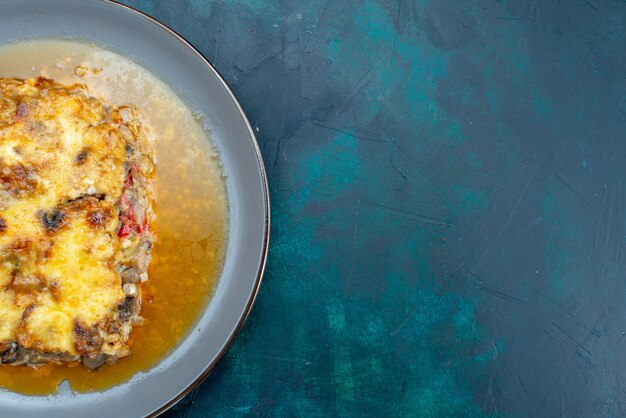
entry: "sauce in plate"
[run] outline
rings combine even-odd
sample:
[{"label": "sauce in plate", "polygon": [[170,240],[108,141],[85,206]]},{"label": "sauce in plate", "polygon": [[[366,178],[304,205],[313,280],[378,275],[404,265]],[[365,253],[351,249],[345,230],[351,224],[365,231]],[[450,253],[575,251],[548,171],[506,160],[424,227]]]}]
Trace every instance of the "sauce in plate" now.
[{"label": "sauce in plate", "polygon": [[134,327],[130,339],[131,355],[95,372],[90,372],[80,365],[65,366],[47,365],[34,369],[24,367],[0,366],[0,387],[26,394],[54,394],[62,381],[67,380],[73,389],[80,392],[105,389],[128,380],[136,373],[150,369],[181,342],[194,325],[210,298],[221,273],[227,237],[227,196],[218,157],[209,140],[209,133],[202,123],[172,90],[150,72],[126,58],[96,46],[65,40],[39,40],[0,46],[0,77],[14,77],[27,78],[43,76],[66,85],[80,83],[88,86],[90,93],[115,106],[132,105],[139,109],[154,138],[157,173],[155,182],[156,222],[157,237],[149,270],[149,281],[142,285],[142,316],[147,320],[145,325]]}]

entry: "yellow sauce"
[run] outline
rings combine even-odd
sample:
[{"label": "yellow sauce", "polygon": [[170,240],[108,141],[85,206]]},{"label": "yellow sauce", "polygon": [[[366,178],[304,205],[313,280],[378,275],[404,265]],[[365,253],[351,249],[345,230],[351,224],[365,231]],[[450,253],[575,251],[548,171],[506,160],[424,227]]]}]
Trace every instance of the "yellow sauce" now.
[{"label": "yellow sauce", "polygon": [[142,316],[148,320],[145,325],[134,328],[131,334],[131,355],[112,366],[105,366],[96,372],[89,372],[81,366],[64,366],[48,365],[35,369],[23,367],[0,366],[0,387],[26,394],[53,394],[61,382],[66,379],[75,391],[81,392],[105,389],[128,380],[135,374],[152,368],[179,343],[191,329],[210,298],[220,274],[224,255],[227,229],[227,199],[218,159],[208,140],[205,129],[185,104],[166,86],[148,71],[121,56],[94,46],[72,41],[47,40],[21,43],[0,47],[0,77],[31,77],[44,76],[65,84],[81,83],[87,85],[91,93],[114,105],[134,105],[140,110],[154,137],[157,168],[155,187],[158,236],[149,270],[149,281],[142,285]]}]

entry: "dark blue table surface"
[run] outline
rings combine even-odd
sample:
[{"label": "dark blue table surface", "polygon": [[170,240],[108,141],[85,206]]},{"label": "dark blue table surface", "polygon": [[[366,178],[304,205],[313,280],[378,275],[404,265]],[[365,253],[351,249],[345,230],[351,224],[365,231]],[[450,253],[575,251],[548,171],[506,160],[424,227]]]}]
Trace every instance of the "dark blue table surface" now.
[{"label": "dark blue table surface", "polygon": [[626,416],[626,260],[624,252],[626,212],[626,2],[622,0],[541,1],[529,0],[345,0],[197,0],[161,1],[137,0],[125,2],[163,21],[196,45],[224,76],[240,100],[255,128],[268,171],[273,214],[272,239],[266,276],[253,312],[229,353],[202,385],[168,413],[166,417],[251,416]]}]

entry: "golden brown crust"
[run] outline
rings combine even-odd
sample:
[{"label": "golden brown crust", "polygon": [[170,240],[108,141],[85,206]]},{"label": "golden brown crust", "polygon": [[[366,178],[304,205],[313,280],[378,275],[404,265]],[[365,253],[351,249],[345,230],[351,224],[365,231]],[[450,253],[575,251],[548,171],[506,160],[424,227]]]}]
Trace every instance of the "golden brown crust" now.
[{"label": "golden brown crust", "polygon": [[103,342],[96,327],[87,327],[81,320],[75,320],[73,329],[73,333],[75,340],[76,351],[83,356],[93,357],[99,354]]},{"label": "golden brown crust", "polygon": [[48,362],[59,363],[81,361],[89,368],[128,355],[127,342],[132,325],[139,324],[140,281],[122,288],[129,276],[147,279],[146,272],[153,236],[148,227],[153,216],[150,194],[150,180],[153,168],[144,128],[138,115],[131,107],[112,108],[90,95],[83,85],[64,86],[44,78],[25,80],[0,78],[0,313],[0,363],[35,366]]}]

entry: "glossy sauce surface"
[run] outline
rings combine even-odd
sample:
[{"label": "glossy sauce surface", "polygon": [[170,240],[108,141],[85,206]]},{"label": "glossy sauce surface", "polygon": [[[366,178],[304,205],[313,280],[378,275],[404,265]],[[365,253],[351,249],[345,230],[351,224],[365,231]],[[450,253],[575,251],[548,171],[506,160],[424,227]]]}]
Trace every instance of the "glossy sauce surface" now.
[{"label": "glossy sauce surface", "polygon": [[0,366],[0,387],[26,394],[47,394],[56,392],[59,383],[66,379],[75,391],[88,391],[104,389],[128,380],[135,374],[153,367],[184,338],[194,324],[210,298],[221,271],[227,235],[227,198],[218,158],[208,139],[206,129],[174,92],[148,71],[121,56],[98,47],[72,41],[51,40],[19,43],[0,47],[0,77],[17,77],[24,78],[44,76],[65,84],[85,83],[93,95],[101,97],[112,105],[134,105],[140,110],[154,138],[157,173],[155,187],[157,240],[149,270],[149,281],[142,285],[142,316],[148,320],[145,325],[134,328],[131,334],[131,355],[95,372],[89,372],[81,366],[64,366],[48,365],[35,369],[22,367]]}]

